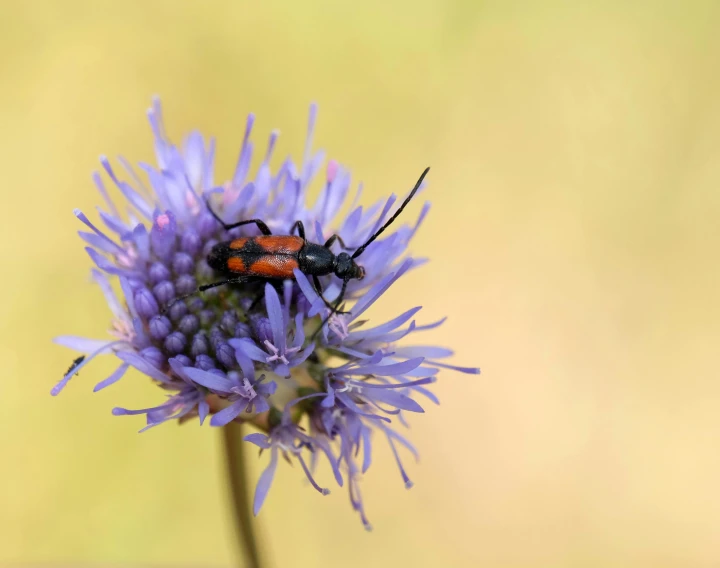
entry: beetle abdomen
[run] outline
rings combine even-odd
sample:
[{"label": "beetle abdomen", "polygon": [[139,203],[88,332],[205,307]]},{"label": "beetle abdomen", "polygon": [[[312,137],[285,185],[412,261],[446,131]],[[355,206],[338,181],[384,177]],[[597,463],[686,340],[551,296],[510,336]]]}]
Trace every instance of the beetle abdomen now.
[{"label": "beetle abdomen", "polygon": [[254,277],[272,279],[294,279],[293,269],[299,268],[298,255],[303,246],[304,242],[300,237],[294,236],[272,236],[244,237],[215,245],[208,256],[208,264],[215,270]]}]

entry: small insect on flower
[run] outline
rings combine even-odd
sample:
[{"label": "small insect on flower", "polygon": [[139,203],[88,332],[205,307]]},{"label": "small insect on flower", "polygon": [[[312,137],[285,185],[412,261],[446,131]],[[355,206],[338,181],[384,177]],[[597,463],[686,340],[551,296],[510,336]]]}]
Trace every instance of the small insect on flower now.
[{"label": "small insect on flower", "polygon": [[[85,356],[83,355],[82,355],[73,360],[73,361],[71,365],[65,374],[67,375],[71,373],[85,360]],[[73,373],[77,376],[80,373],[78,372]]]}]

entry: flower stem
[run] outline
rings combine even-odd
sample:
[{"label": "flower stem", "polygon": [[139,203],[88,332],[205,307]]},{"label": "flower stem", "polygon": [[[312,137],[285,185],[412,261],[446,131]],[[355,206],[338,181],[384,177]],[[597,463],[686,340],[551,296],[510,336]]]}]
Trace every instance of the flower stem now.
[{"label": "flower stem", "polygon": [[231,422],[223,428],[223,440],[229,484],[231,490],[234,516],[240,554],[243,559],[242,566],[249,568],[261,568],[261,563],[255,535],[253,529],[254,519],[251,514],[251,505],[249,497],[245,451],[246,445],[243,441],[243,423]]}]

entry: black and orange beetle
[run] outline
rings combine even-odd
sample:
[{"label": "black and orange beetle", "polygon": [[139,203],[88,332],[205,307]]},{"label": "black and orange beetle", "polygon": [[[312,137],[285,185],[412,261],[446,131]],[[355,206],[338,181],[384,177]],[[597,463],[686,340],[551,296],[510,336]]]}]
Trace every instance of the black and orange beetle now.
[{"label": "black and orange beetle", "polygon": [[[354,262],[368,246],[390,226],[412,199],[430,169],[426,168],[408,196],[388,221],[351,255],[344,251],[336,255],[329,249],[337,240],[345,250],[354,250],[345,244],[339,235],[333,235],[322,245],[306,241],[303,223],[298,220],[292,227],[289,235],[273,235],[265,222],[259,219],[248,219],[228,225],[207,205],[209,211],[226,231],[248,224],[255,224],[263,235],[253,237],[242,237],[215,245],[208,254],[207,261],[210,267],[230,277],[225,280],[200,286],[196,291],[201,292],[221,285],[254,281],[295,279],[293,271],[298,269],[311,278],[317,292],[332,313],[343,313],[337,307],[341,305],[349,280],[354,279],[361,280],[365,274],[365,269]],[[333,274],[343,281],[340,293],[333,306],[324,298],[318,276]],[[297,229],[298,235],[292,235]]]}]

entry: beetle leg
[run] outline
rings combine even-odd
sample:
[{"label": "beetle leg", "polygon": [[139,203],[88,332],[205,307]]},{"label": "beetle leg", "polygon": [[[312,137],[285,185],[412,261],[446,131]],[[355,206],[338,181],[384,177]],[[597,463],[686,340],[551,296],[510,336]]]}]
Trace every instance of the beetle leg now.
[{"label": "beetle leg", "polygon": [[264,297],[264,293],[259,293],[250,305],[246,311],[251,312],[259,303]]},{"label": "beetle leg", "polygon": [[[256,297],[248,308],[247,311],[248,313],[252,311],[259,303],[259,302],[265,298],[264,288],[263,286],[262,290]],[[275,288],[280,297],[282,293],[281,289],[281,285],[282,281],[270,281],[271,285]]]},{"label": "beetle leg", "polygon": [[333,309],[334,313],[340,314],[351,313],[348,311],[341,311],[337,308],[339,307],[343,300],[349,280],[343,280],[343,284],[341,290],[341,291],[336,300]]},{"label": "beetle leg", "polygon": [[232,224],[226,224],[211,207],[207,199],[205,201],[208,210],[215,219],[222,225],[225,230],[230,230],[243,225],[250,224],[255,224],[263,235],[272,235],[272,233],[266,224],[261,219],[252,219],[240,221]]},{"label": "beetle leg", "polygon": [[228,284],[248,282],[251,278],[244,276],[242,277],[238,277],[200,286],[194,291],[188,294],[175,298],[171,301],[163,308],[162,313],[165,313],[176,303],[194,295],[200,292],[223,285]]},{"label": "beetle leg", "polygon": [[298,235],[304,240],[302,241],[306,241],[304,226],[302,222],[303,221],[297,220],[294,224],[290,230],[290,235],[292,235],[296,228],[298,231]]},{"label": "beetle leg", "polygon": [[251,278],[244,276],[242,277],[238,277],[208,284],[199,286],[198,289],[199,292],[203,292],[210,289],[226,284],[241,283],[249,281]]},{"label": "beetle leg", "polygon": [[323,301],[327,308],[331,310],[331,314],[336,313],[341,314],[350,313],[346,311],[340,311],[336,309],[343,297],[345,289],[347,283],[348,282],[344,281],[342,290],[341,294],[335,304],[336,305],[331,304],[323,295],[321,285],[318,276],[313,275],[313,284],[316,292]]},{"label": "beetle leg", "polygon": [[344,250],[354,250],[358,247],[347,247],[342,238],[338,234],[334,234],[325,242],[324,247],[329,249],[335,241],[339,241],[339,242]]}]

